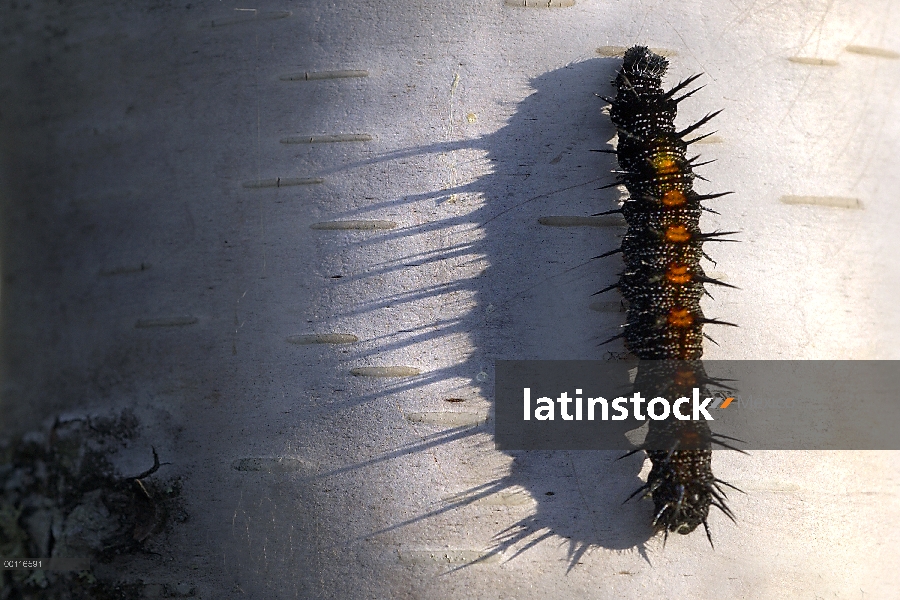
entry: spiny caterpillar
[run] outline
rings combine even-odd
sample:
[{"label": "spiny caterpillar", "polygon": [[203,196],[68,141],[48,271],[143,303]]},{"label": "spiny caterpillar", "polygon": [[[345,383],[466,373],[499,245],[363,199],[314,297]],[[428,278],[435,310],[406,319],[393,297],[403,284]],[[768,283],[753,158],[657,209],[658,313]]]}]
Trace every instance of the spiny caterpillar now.
[{"label": "spiny caterpillar", "polygon": [[[626,51],[623,64],[614,82],[617,89],[616,98],[603,98],[611,104],[610,117],[618,132],[617,158],[621,169],[615,182],[605,187],[624,185],[629,193],[621,208],[600,214],[622,213],[628,226],[620,248],[600,256],[622,253],[625,267],[618,282],[597,293],[618,289],[625,300],[627,319],[623,332],[607,341],[623,338],[627,350],[641,361],[635,383],[643,391],[665,397],[689,396],[696,386],[706,395],[706,386],[713,382],[705,373],[701,362],[703,337],[712,340],[703,331],[703,324],[734,325],[705,317],[699,303],[706,292],[706,284],[734,287],[706,276],[700,264],[704,244],[736,232],[701,233],[699,222],[703,202],[732,192],[701,195],[693,190],[694,171],[699,157],[686,158],[688,146],[711,133],[685,141],[685,137],[711,120],[720,110],[677,132],[674,124],[678,103],[701,89],[697,88],[675,97],[701,75],[691,76],[666,92],[660,84],[668,66],[668,60],[639,45]],[[650,421],[647,437],[641,447],[629,453],[645,450],[653,464],[647,482],[627,499],[641,493],[654,501],[654,529],[687,535],[702,523],[711,545],[712,539],[707,521],[710,506],[715,506],[733,521],[722,486],[735,487],[716,478],[711,471],[712,443],[732,448],[711,432],[705,421],[681,421],[674,418],[663,421]]]}]

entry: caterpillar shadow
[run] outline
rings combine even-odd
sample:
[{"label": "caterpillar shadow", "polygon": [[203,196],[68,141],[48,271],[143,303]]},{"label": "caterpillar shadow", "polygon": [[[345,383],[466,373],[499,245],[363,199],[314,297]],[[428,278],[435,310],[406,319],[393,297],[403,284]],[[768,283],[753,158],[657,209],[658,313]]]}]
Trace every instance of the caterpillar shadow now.
[{"label": "caterpillar shadow", "polygon": [[[490,173],[465,184],[407,197],[391,204],[430,199],[438,203],[476,196],[484,201],[469,213],[416,227],[416,232],[465,226],[480,229],[479,241],[445,248],[439,253],[405,258],[420,264],[466,255],[483,257],[489,265],[481,276],[451,284],[453,290],[474,293],[476,308],[465,318],[422,333],[423,339],[460,333],[468,335],[477,350],[470,359],[379,393],[400,391],[449,378],[471,378],[472,372],[491,371],[493,360],[609,360],[623,349],[619,342],[602,347],[601,342],[617,334],[625,318],[620,302],[614,295],[597,302],[592,294],[617,279],[621,265],[617,258],[591,261],[594,256],[617,246],[625,225],[612,219],[588,221],[584,217],[617,207],[619,191],[599,188],[611,181],[615,158],[595,150],[608,149],[615,132],[597,95],[608,93],[619,61],[612,59],[591,59],[548,72],[529,81],[534,92],[517,104],[505,126],[488,136],[397,151],[343,168],[428,154],[476,150],[491,164]],[[488,554],[514,557],[553,540],[565,545],[571,570],[591,548],[643,552],[645,542],[653,536],[651,506],[646,502],[622,502],[643,483],[638,476],[643,464],[642,453],[620,461],[621,451],[516,451],[509,474],[453,495],[438,509],[391,526],[374,535],[445,513],[517,494],[529,498],[534,508],[528,515],[497,531]],[[444,431],[393,453],[384,460],[492,431],[492,420],[485,426]],[[494,398],[493,372],[473,382],[485,398]],[[379,238],[378,243],[414,232],[398,230]],[[366,403],[376,396],[358,396],[355,402]],[[421,293],[447,293],[446,287]],[[402,299],[387,298],[383,301],[395,304]]]}]

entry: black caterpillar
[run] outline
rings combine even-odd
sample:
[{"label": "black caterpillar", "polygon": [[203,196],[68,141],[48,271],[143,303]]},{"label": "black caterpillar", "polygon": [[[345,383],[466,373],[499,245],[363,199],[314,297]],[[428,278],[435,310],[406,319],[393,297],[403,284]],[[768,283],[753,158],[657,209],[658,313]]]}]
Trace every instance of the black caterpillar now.
[{"label": "black caterpillar", "polygon": [[[736,232],[702,233],[699,224],[703,201],[723,196],[732,192],[702,195],[692,189],[695,168],[699,157],[687,158],[688,146],[711,133],[688,140],[684,138],[711,120],[719,110],[678,132],[674,124],[678,103],[701,89],[695,89],[674,97],[700,76],[691,76],[666,92],[660,85],[668,66],[668,60],[639,45],[626,51],[623,64],[614,82],[617,89],[616,98],[603,98],[611,104],[610,116],[618,131],[617,159],[621,169],[615,182],[606,187],[624,185],[630,193],[621,208],[600,214],[621,213],[629,225],[620,248],[601,256],[621,253],[626,266],[617,283],[597,293],[618,288],[625,300],[627,319],[623,332],[607,341],[623,338],[628,351],[641,360],[635,384],[643,391],[670,398],[690,395],[693,387],[700,387],[703,395],[711,381],[702,369],[701,356],[704,324],[734,325],[705,317],[699,304],[708,284],[730,286],[706,276],[700,264],[704,244]],[[734,522],[721,485],[735,487],[716,478],[711,471],[712,442],[731,448],[712,432],[705,421],[681,421],[671,418],[664,421],[650,421],[647,439],[638,450],[645,450],[653,464],[646,484],[634,492],[628,500],[640,493],[654,501],[654,529],[687,535],[702,523],[712,546],[712,539],[707,522],[710,506],[715,506]]]}]

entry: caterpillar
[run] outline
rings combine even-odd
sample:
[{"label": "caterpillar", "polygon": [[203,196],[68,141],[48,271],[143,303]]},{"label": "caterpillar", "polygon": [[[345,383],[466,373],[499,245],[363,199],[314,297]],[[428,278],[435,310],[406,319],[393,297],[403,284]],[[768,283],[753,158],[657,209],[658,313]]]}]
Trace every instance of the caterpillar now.
[{"label": "caterpillar", "polygon": [[[614,82],[617,91],[615,98],[602,98],[611,104],[610,117],[619,134],[615,152],[620,167],[615,181],[603,188],[624,185],[629,195],[620,208],[599,214],[621,213],[628,226],[620,247],[600,257],[621,253],[625,267],[616,283],[596,293],[618,289],[623,297],[627,318],[622,332],[603,343],[623,338],[627,350],[640,360],[635,386],[649,394],[673,398],[690,395],[695,386],[705,395],[712,381],[705,373],[701,361],[704,337],[713,341],[703,330],[704,324],[735,325],[705,317],[699,304],[709,285],[735,287],[707,276],[700,264],[705,242],[734,241],[724,237],[737,232],[702,232],[698,223],[706,201],[732,193],[700,194],[693,190],[694,168],[704,164],[686,156],[688,147],[711,133],[687,140],[687,136],[713,119],[720,111],[713,112],[680,131],[674,125],[678,104],[701,89],[683,91],[701,75],[693,75],[664,92],[661,81],[668,67],[668,60],[641,45],[628,49]],[[682,421],[673,418],[651,422],[644,443],[625,457],[644,449],[652,463],[647,482],[625,501],[642,493],[654,502],[653,528],[667,539],[669,531],[688,535],[702,523],[711,546],[713,541],[707,521],[711,505],[735,521],[722,486],[738,489],[712,475],[712,443],[734,449],[711,431],[705,421]]]}]

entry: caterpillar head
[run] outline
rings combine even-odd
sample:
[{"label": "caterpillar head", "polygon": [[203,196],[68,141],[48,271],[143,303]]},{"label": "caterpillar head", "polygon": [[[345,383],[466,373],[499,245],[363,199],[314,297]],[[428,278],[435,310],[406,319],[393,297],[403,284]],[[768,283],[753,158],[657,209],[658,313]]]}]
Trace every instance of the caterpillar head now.
[{"label": "caterpillar head", "polygon": [[705,525],[712,499],[709,493],[704,490],[695,490],[691,492],[687,492],[684,485],[679,485],[673,490],[657,490],[653,495],[655,512],[654,525],[657,529],[684,535],[689,534],[701,524]]},{"label": "caterpillar head", "polygon": [[691,449],[671,453],[651,452],[650,456],[653,464],[648,478],[647,489],[654,502],[654,517],[653,526],[659,531],[663,531],[667,537],[669,532],[685,535],[690,533],[702,524],[712,546],[711,536],[707,523],[710,507],[715,506],[731,519],[734,520],[730,510],[725,503],[725,496],[710,468],[711,451],[704,449]]}]

